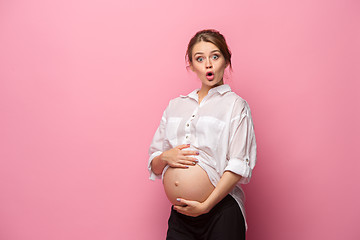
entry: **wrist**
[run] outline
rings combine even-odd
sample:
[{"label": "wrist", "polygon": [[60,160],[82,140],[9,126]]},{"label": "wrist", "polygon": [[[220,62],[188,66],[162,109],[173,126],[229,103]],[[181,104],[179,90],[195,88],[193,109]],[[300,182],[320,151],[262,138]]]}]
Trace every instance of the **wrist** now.
[{"label": "wrist", "polygon": [[209,211],[213,208],[212,207],[208,200],[206,200],[202,203],[203,205],[204,213],[206,213],[211,212]]},{"label": "wrist", "polygon": [[165,167],[167,164],[166,158],[165,160],[162,152],[159,156],[160,161]]}]

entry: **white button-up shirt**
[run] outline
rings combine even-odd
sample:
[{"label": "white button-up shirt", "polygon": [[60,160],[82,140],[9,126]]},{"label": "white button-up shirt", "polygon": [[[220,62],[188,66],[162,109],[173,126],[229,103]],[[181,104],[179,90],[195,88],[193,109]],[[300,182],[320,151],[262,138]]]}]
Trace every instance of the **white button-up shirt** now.
[{"label": "white button-up shirt", "polygon": [[[237,201],[245,218],[244,203],[244,194],[241,188],[241,184],[245,184],[249,182],[254,167],[256,162],[256,142],[250,108],[247,102],[231,90],[230,86],[225,84],[211,89],[199,105],[198,93],[199,89],[195,90],[186,96],[181,96],[171,100],[164,112],[159,126],[156,131],[149,149],[149,156],[148,167],[150,174],[150,179],[161,178],[161,175],[155,175],[151,168],[151,161],[165,151],[183,144],[191,144],[186,150],[196,150],[200,153],[197,157],[199,161],[197,164],[205,170],[211,182],[215,187],[225,171],[230,171],[242,176],[241,180],[230,193]],[[162,177],[169,167],[166,166],[162,173]]]}]

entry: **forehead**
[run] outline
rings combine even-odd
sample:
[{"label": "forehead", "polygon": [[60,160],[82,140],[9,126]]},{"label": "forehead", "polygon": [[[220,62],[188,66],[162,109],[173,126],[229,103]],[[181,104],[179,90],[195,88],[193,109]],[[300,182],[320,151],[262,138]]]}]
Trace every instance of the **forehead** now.
[{"label": "forehead", "polygon": [[200,52],[203,53],[210,53],[215,50],[216,50],[220,51],[218,47],[212,43],[210,42],[201,41],[197,43],[193,46],[193,49],[192,54],[195,55],[195,54]]}]

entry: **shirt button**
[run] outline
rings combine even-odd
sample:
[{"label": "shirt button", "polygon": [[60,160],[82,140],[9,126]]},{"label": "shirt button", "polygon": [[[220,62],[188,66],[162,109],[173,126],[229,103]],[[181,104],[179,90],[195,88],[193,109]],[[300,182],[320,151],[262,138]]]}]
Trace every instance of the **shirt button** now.
[{"label": "shirt button", "polygon": [[185,125],[188,127],[189,127],[189,124]]},{"label": "shirt button", "polygon": [[188,136],[186,136],[186,139],[188,139]]},{"label": "shirt button", "polygon": [[195,117],[195,115],[192,115],[192,117]]}]

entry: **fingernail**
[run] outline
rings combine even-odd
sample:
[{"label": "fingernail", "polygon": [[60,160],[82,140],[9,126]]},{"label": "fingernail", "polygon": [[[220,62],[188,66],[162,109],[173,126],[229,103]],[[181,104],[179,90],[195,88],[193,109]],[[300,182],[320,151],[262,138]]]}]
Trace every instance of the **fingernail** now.
[{"label": "fingernail", "polygon": [[180,198],[177,198],[176,201],[180,202]]},{"label": "fingernail", "polygon": [[196,163],[197,162],[193,162],[194,166]]},{"label": "fingernail", "polygon": [[190,146],[190,144],[187,144],[187,146]]},{"label": "fingernail", "polygon": [[197,152],[196,155],[199,155],[199,152]]}]

